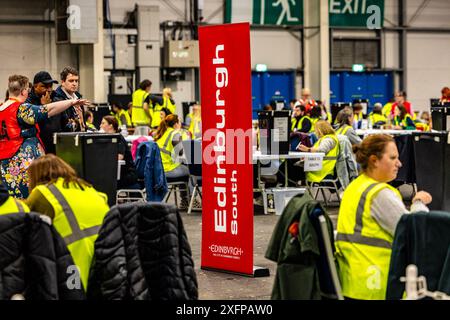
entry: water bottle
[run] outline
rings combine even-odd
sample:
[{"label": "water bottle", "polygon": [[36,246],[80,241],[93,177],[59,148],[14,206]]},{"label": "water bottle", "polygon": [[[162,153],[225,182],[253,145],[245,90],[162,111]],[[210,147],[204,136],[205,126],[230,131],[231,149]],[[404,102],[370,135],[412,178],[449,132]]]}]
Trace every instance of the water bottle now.
[{"label": "water bottle", "polygon": [[128,131],[126,125],[122,125],[121,128],[121,134],[125,137],[129,136],[128,135]]}]

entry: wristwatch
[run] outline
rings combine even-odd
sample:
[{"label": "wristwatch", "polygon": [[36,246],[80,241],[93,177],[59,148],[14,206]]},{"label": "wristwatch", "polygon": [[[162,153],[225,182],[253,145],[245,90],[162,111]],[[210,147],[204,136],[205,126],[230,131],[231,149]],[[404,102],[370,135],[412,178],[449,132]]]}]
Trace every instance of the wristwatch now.
[{"label": "wristwatch", "polygon": [[308,151],[309,152],[311,152],[311,148],[309,146]]}]

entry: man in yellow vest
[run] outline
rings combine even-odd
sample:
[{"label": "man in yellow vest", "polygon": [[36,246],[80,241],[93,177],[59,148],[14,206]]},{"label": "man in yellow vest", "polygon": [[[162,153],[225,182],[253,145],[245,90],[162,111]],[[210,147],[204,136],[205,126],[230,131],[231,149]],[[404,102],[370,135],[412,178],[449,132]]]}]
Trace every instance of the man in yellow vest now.
[{"label": "man in yellow vest", "polygon": [[0,181],[0,215],[15,213],[24,212],[30,212],[30,210],[27,205],[20,200],[14,198],[9,195],[8,190]]},{"label": "man in yellow vest", "polygon": [[151,107],[148,102],[145,102],[150,93],[152,83],[149,79],[145,79],[139,84],[139,88],[132,94],[132,105],[133,103],[132,112],[132,122],[134,126],[150,126],[152,120]]}]

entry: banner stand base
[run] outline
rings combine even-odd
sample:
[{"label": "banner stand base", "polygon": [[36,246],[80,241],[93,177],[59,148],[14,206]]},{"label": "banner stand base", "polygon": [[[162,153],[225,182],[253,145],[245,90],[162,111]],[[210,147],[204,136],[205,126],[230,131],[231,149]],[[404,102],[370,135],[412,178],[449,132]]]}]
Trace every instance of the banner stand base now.
[{"label": "banner stand base", "polygon": [[243,276],[256,278],[259,277],[268,277],[270,276],[270,272],[268,268],[263,267],[253,266],[253,274],[249,274],[237,272],[233,272],[233,271],[219,269],[207,267],[201,267],[202,270],[218,272]]}]

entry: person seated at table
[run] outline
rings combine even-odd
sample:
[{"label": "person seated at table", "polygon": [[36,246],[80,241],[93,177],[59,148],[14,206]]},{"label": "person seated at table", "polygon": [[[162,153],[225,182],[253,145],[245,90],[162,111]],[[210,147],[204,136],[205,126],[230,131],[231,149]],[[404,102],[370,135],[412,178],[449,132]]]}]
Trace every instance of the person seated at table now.
[{"label": "person seated at table", "polygon": [[381,125],[385,125],[387,123],[387,119],[382,113],[382,109],[383,107],[381,103],[375,103],[372,111],[369,115],[369,120],[374,128],[380,128]]},{"label": "person seated at table", "polygon": [[[124,137],[120,134],[118,142],[118,160],[124,160],[126,165],[122,165],[120,169],[120,179],[118,180],[117,187],[119,189],[141,189],[141,186],[139,185],[135,166],[132,156],[130,148]],[[120,133],[120,129],[118,125],[117,119],[113,116],[104,116],[101,123],[100,127],[103,132],[108,133]]]},{"label": "person seated at table", "polygon": [[125,124],[127,128],[133,127],[132,126],[131,118],[127,110],[124,110],[121,104],[117,102],[113,102],[112,105],[112,109],[115,115],[116,120],[117,120],[119,127],[121,127]]},{"label": "person seated at table", "polygon": [[302,105],[298,104],[294,106],[294,110],[293,115],[291,119],[291,131],[292,133],[297,132],[297,131],[306,133],[314,131],[312,129],[312,121],[310,117],[306,114],[306,107]]},{"label": "person seated at table", "polygon": [[94,124],[93,125],[94,120],[94,116],[92,112],[88,110],[84,113],[84,117],[86,120],[86,126],[88,131],[90,131],[94,132],[98,131]]},{"label": "person seated at table", "polygon": [[361,139],[356,133],[352,126],[353,121],[354,117],[353,118],[353,113],[350,108],[344,108],[344,109],[338,112],[336,119],[337,124],[335,127],[336,130],[336,134],[344,135],[348,137],[349,140],[352,145],[360,143],[362,141]]},{"label": "person seated at table", "polygon": [[332,116],[330,112],[328,111],[326,105],[320,100],[315,101],[317,102],[318,107],[320,107],[321,111],[321,119],[324,120],[328,121],[331,125],[332,120]]},{"label": "person seated at table", "polygon": [[397,106],[394,111],[393,126],[394,129],[401,130],[415,130],[416,126],[410,114],[409,114],[404,106]]},{"label": "person seated at table", "polygon": [[312,171],[306,173],[306,180],[310,182],[320,182],[326,178],[334,178],[334,171],[336,163],[337,158],[339,153],[339,142],[335,131],[332,127],[328,122],[323,120],[319,120],[315,126],[315,133],[319,140],[311,147],[307,147],[302,144],[298,146],[297,150],[304,152],[310,152],[314,153],[317,152],[324,153],[326,157],[332,158],[325,160],[324,158],[322,165],[322,169],[318,171]]},{"label": "person seated at table", "polygon": [[[60,158],[52,154],[47,154],[33,161],[28,169],[30,194],[25,203],[29,206],[30,210],[50,217],[56,230],[63,238],[78,270],[84,290],[88,288],[88,277],[94,251],[94,243],[98,236],[98,232],[109,209],[106,195],[94,189],[89,183],[78,177],[74,169]],[[40,243],[39,245],[45,245],[45,243]]]},{"label": "person seated at table", "polygon": [[361,104],[360,103],[356,103],[352,106],[354,118],[353,125],[354,128],[357,129],[361,128],[361,125],[363,117],[363,108]]},{"label": "person seated at table", "polygon": [[[337,224],[336,249],[336,255],[339,267],[339,276],[343,295],[348,298],[368,300],[372,299],[385,300],[393,238],[397,224],[403,214],[410,213],[403,202],[400,192],[387,183],[395,180],[402,164],[399,160],[399,155],[394,138],[385,134],[368,135],[360,145],[353,146],[357,161],[362,169],[362,173],[345,189],[340,207]],[[432,199],[431,195],[423,191],[418,191],[412,201],[411,212],[428,211],[426,204],[430,203]]]},{"label": "person seated at table", "polygon": [[322,113],[322,109],[318,106],[313,106],[310,111],[310,113],[309,118],[310,116],[312,126],[310,131],[313,132],[314,132],[316,122],[317,123],[320,119],[321,121]]},{"label": "person seated at table", "polygon": [[[164,170],[167,180],[185,181],[189,181],[189,171],[187,166],[176,160],[176,157],[182,155],[182,150],[181,146],[182,136],[180,132],[181,126],[182,126],[178,116],[173,114],[167,116],[164,120],[162,120],[153,138],[159,147],[161,152],[161,157]],[[181,200],[181,209],[187,208],[188,202],[188,195],[186,190],[180,190]]]}]

